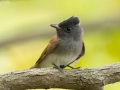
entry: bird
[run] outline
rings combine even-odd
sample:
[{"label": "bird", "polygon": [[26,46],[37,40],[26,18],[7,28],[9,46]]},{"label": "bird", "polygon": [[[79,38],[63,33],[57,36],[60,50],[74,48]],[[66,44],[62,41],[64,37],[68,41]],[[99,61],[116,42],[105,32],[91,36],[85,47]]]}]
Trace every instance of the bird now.
[{"label": "bird", "polygon": [[30,68],[39,68],[52,67],[56,68],[62,72],[65,67],[69,67],[72,68],[74,67],[70,66],[73,62],[74,63],[80,59],[85,53],[85,47],[84,43],[82,39],[83,35],[83,28],[79,25],[80,21],[78,17],[75,17],[73,16],[69,18],[65,20],[64,20],[58,24],[51,24],[50,26],[56,29],[56,35],[52,38],[47,46],[44,50],[39,58],[36,62],[34,66]]}]

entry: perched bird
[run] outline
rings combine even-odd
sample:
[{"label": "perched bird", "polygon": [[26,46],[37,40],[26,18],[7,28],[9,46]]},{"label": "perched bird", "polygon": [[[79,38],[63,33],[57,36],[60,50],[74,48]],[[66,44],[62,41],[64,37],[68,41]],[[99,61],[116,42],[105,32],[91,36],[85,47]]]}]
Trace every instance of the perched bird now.
[{"label": "perched bird", "polygon": [[50,26],[56,29],[57,34],[52,38],[47,46],[44,50],[40,57],[37,61],[35,65],[31,68],[39,68],[50,67],[54,67],[60,70],[61,72],[65,67],[69,66],[68,67],[74,68],[73,67],[69,65],[76,61],[81,57],[83,56],[85,52],[85,48],[84,43],[82,40],[83,29],[81,28],[79,24],[79,20],[78,17],[75,17],[73,16],[69,18],[70,19],[65,20],[62,22],[58,24],[51,24]]}]

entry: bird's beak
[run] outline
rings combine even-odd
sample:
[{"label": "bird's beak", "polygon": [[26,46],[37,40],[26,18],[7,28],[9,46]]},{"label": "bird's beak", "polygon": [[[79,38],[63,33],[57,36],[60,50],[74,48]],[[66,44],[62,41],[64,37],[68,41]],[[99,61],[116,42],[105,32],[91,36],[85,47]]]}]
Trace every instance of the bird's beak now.
[{"label": "bird's beak", "polygon": [[50,26],[57,29],[58,30],[62,29],[57,25],[59,24],[51,24]]}]

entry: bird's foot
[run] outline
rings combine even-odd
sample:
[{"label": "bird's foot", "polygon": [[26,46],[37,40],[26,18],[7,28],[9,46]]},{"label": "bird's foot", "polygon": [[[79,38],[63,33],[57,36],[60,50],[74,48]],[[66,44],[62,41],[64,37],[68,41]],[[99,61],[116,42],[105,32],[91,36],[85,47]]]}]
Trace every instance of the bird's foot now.
[{"label": "bird's foot", "polygon": [[63,65],[61,66],[62,65],[59,66],[58,66],[54,63],[52,63],[54,67],[55,68],[61,71],[62,72],[63,72],[63,68],[64,70]]},{"label": "bird's foot", "polygon": [[77,67],[75,68],[69,65],[65,66],[68,67],[72,69],[78,69],[82,67]]}]

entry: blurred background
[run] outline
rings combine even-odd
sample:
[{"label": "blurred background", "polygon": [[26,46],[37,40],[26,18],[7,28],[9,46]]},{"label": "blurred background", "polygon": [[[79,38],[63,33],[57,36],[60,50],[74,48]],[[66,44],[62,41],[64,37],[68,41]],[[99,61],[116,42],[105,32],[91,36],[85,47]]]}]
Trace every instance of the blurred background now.
[{"label": "blurred background", "polygon": [[[51,38],[55,35],[56,32],[54,28],[50,27],[50,24],[57,24],[62,21],[74,15],[75,16],[79,17],[80,21],[81,21],[80,25],[82,26],[84,30],[84,34],[83,39],[85,43],[86,51],[85,55],[81,59],[75,66],[76,67],[80,66],[84,68],[93,68],[109,64],[115,63],[120,61],[120,0],[0,0],[0,74],[12,71],[25,69],[29,68],[34,65],[34,64],[39,57],[43,50],[46,46]],[[120,83],[116,83],[109,85],[105,86],[105,90],[120,90]]]}]

